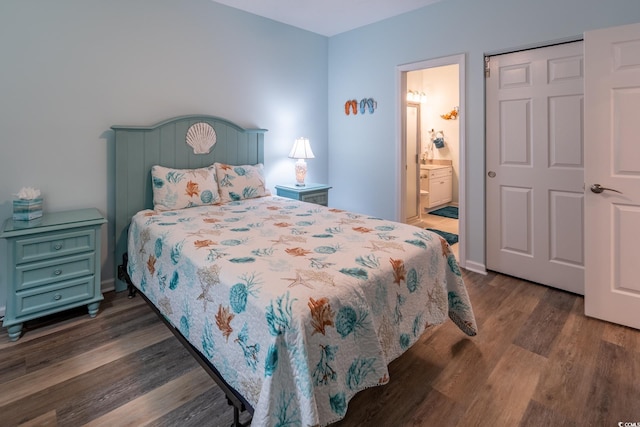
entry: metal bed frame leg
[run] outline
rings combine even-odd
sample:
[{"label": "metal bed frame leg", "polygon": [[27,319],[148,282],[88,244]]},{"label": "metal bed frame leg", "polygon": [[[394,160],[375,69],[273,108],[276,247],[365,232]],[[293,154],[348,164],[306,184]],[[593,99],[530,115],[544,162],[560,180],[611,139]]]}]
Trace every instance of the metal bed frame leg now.
[{"label": "metal bed frame leg", "polygon": [[127,283],[128,295],[128,299],[135,298],[137,290],[133,284],[129,276],[127,271],[128,259],[128,253],[125,252],[122,257],[122,264],[118,266],[117,271],[118,279],[126,283]]},{"label": "metal bed frame leg", "polygon": [[233,425],[232,423],[231,427],[245,427],[250,425],[251,423],[251,419],[244,423],[240,423],[240,417],[241,409],[239,408],[227,397],[227,401],[230,406],[233,406],[234,418]]}]

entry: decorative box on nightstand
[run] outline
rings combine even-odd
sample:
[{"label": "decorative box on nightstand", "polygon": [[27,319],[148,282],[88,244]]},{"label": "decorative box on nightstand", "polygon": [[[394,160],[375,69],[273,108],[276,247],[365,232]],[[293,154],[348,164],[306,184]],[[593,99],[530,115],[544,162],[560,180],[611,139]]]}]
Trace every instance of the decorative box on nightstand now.
[{"label": "decorative box on nightstand", "polygon": [[100,289],[101,241],[101,227],[106,221],[97,209],[78,210],[54,213],[46,213],[36,220],[28,221],[7,220],[0,234],[0,238],[7,239],[7,257],[5,265],[7,273],[7,299],[5,316],[3,326],[7,327],[10,340],[15,341],[20,337],[24,322],[30,320],[82,305],[87,305],[90,317],[95,317],[103,297]]},{"label": "decorative box on nightstand", "polygon": [[328,191],[333,187],[321,184],[307,184],[303,187],[292,185],[277,185],[275,186],[278,196],[317,204],[319,205],[328,206]]}]

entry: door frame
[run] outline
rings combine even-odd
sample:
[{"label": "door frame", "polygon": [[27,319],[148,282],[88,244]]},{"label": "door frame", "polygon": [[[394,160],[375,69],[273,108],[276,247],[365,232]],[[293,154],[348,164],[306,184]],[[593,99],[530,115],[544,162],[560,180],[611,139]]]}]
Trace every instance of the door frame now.
[{"label": "door frame", "polygon": [[[417,215],[407,217],[408,212],[405,210],[405,217],[403,222],[408,222],[410,223],[419,222],[421,213],[420,210],[420,172],[419,161],[417,161],[416,168],[415,177],[416,205],[416,211]],[[419,103],[407,101],[407,109],[410,107],[416,108],[417,123],[416,124],[417,137],[416,146],[417,156],[419,156],[422,149],[421,124],[421,104]],[[405,188],[405,204],[407,201],[407,195],[409,188],[410,177],[406,175]],[[405,153],[409,155],[408,148],[408,144],[402,144],[405,146]],[[405,132],[405,143],[408,141],[408,134]],[[408,113],[405,120],[405,127],[408,120]],[[408,163],[410,159],[406,158],[405,161]],[[405,209],[407,208],[406,203],[405,205]]]},{"label": "door frame", "polygon": [[399,176],[397,183],[396,216],[399,222],[404,222],[406,217],[406,170],[404,166],[406,159],[406,108],[408,103],[406,99],[407,84],[406,82],[407,72],[458,64],[459,102],[458,128],[459,134],[459,174],[458,181],[459,235],[458,262],[461,267],[466,268],[466,252],[465,247],[466,241],[465,237],[466,233],[466,143],[465,125],[466,119],[466,54],[461,54],[438,58],[400,65],[396,67],[397,107],[396,121],[397,135],[397,161]]}]

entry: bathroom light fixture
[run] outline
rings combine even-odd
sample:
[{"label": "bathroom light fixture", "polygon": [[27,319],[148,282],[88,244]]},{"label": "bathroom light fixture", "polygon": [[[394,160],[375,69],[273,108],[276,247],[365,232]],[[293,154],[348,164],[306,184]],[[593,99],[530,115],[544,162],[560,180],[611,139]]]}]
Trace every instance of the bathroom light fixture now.
[{"label": "bathroom light fixture", "polygon": [[303,187],[305,186],[305,178],[307,170],[307,166],[305,159],[313,158],[315,157],[311,149],[308,138],[301,137],[296,139],[294,145],[289,154],[288,158],[298,159],[295,164],[296,186]]},{"label": "bathroom light fixture", "polygon": [[424,103],[426,102],[426,94],[423,92],[414,91],[410,89],[407,93],[407,101],[411,102]]}]

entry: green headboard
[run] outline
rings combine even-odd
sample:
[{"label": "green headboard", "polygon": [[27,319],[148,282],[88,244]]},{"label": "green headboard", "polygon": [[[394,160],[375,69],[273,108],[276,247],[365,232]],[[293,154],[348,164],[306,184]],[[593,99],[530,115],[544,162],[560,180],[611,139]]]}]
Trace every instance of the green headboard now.
[{"label": "green headboard", "polygon": [[[203,115],[188,115],[169,119],[151,126],[111,126],[115,132],[116,202],[115,223],[115,259],[116,265],[120,264],[127,249],[127,236],[130,219],[137,211],[153,208],[151,180],[150,170],[153,165],[180,168],[199,168],[218,162],[235,165],[264,163],[264,137],[265,129],[244,129],[233,123],[218,117]],[[187,132],[191,126],[199,123],[206,123],[215,129],[216,142],[208,154],[196,154],[191,146],[186,143]],[[127,284],[119,279],[118,270],[116,266],[116,291],[125,291]]]}]

